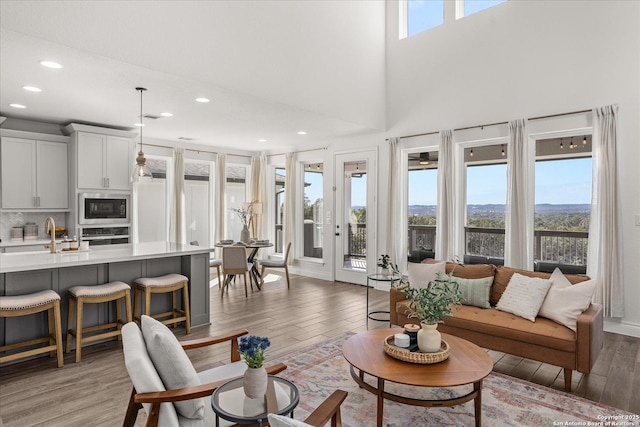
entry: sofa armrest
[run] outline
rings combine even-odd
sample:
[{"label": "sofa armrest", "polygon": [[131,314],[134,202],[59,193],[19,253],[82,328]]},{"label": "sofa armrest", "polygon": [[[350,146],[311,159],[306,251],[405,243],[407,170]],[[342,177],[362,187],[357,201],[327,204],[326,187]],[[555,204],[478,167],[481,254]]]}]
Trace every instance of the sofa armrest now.
[{"label": "sofa armrest", "polygon": [[604,317],[602,304],[592,304],[577,318],[577,371],[584,373],[589,373],[594,364],[603,345],[604,332],[603,331],[603,323]]},{"label": "sofa armrest", "polygon": [[402,285],[395,287],[391,287],[389,294],[390,302],[390,308],[389,306],[390,314],[390,323],[393,324],[398,325],[398,315],[396,309],[396,303],[407,299],[407,295],[403,291],[403,289],[407,289],[408,285]]}]

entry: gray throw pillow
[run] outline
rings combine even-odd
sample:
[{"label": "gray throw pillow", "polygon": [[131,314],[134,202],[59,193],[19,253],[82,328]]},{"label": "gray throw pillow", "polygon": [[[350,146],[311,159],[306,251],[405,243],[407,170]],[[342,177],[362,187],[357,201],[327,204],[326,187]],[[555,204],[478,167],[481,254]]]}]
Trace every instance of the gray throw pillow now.
[{"label": "gray throw pillow", "polygon": [[493,276],[483,278],[469,279],[454,277],[452,279],[459,283],[459,287],[463,299],[462,304],[484,308],[490,308],[489,298],[490,296],[490,290],[493,283]]}]

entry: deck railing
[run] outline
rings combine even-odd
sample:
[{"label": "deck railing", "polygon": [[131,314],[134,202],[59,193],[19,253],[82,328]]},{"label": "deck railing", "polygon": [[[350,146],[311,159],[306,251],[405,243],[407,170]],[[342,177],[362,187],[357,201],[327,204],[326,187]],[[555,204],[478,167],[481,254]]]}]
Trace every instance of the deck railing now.
[{"label": "deck railing", "polygon": [[354,258],[366,258],[367,230],[365,223],[349,223],[348,228],[348,256]]}]

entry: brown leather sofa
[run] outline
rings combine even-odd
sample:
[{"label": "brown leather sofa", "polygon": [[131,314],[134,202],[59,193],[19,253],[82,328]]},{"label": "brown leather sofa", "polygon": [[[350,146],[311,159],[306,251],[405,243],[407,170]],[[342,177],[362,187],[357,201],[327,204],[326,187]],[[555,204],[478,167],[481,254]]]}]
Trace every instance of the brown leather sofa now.
[{"label": "brown leather sofa", "polygon": [[[546,318],[537,317],[535,323],[513,314],[497,310],[495,306],[515,272],[531,277],[549,278],[551,274],[517,269],[501,266],[482,264],[476,265],[456,266],[453,276],[471,279],[494,276],[490,297],[491,308],[486,309],[464,305],[451,316],[447,316],[438,328],[439,331],[466,339],[482,347],[562,367],[564,371],[565,389],[571,392],[571,376],[574,369],[583,373],[589,373],[594,364],[603,344],[603,309],[601,305],[592,303],[577,319],[577,332]],[[408,302],[401,286],[390,289],[390,323],[401,326],[407,323],[418,323],[417,319],[407,317]],[[583,275],[565,275],[573,285],[590,278]],[[447,262],[446,272],[450,273],[455,265]]]}]

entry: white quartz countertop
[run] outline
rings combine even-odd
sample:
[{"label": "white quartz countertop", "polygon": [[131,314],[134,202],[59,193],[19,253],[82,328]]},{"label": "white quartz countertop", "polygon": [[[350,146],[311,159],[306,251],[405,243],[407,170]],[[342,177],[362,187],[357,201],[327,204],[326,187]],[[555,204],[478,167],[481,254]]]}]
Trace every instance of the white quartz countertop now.
[{"label": "white quartz countertop", "polygon": [[147,242],[143,243],[115,245],[93,248],[87,252],[77,252],[73,251],[53,254],[46,251],[6,253],[0,254],[0,273],[4,273],[69,267],[85,265],[111,263],[143,259],[148,259],[201,254],[211,252],[214,248],[195,246],[170,242]]}]

